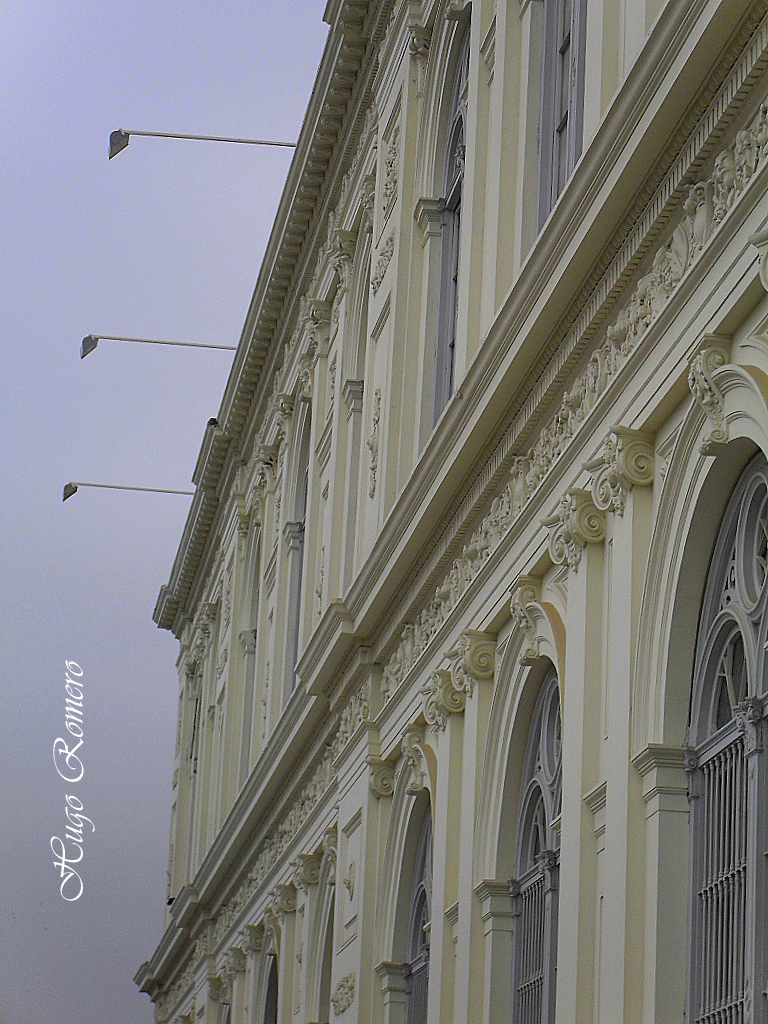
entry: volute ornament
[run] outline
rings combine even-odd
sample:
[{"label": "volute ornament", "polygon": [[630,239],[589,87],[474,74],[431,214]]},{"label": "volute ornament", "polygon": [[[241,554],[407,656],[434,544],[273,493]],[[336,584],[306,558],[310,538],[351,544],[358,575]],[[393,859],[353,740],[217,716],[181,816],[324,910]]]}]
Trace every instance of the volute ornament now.
[{"label": "volute ornament", "polygon": [[729,437],[727,425],[725,420],[723,395],[714,380],[713,374],[728,362],[728,351],[721,345],[716,344],[700,350],[691,360],[688,376],[688,385],[695,402],[703,410],[709,425],[709,433],[702,441],[700,447],[702,454],[714,455],[720,446],[727,443]]},{"label": "volute ornament", "polygon": [[587,543],[600,543],[605,537],[605,514],[594,505],[590,493],[584,489],[569,489],[561,499],[552,515],[541,522],[550,531],[549,544],[549,555],[555,565],[564,565],[576,572],[579,566],[583,549]]},{"label": "volute ornament", "polygon": [[604,512],[613,511],[623,517],[628,493],[635,486],[647,486],[653,482],[654,466],[654,451],[649,438],[642,432],[616,426],[612,428],[603,443],[600,453],[596,458],[584,463],[584,469],[593,474],[591,489],[592,499],[597,509]]},{"label": "volute ornament", "polygon": [[403,771],[408,773],[409,778],[405,791],[410,795],[418,795],[426,786],[426,760],[423,748],[423,728],[413,723],[406,728],[401,744],[401,749],[404,759]]},{"label": "volute ornament", "polygon": [[460,636],[454,648],[446,652],[445,658],[449,661],[453,687],[471,698],[476,682],[492,680],[494,675],[496,644],[494,637],[478,630],[466,630]]},{"label": "volute ornament", "polygon": [[426,722],[434,730],[445,730],[449,714],[457,714],[464,711],[466,700],[466,691],[455,688],[452,671],[446,669],[438,669],[421,691],[423,698],[423,712]]},{"label": "volute ornament", "polygon": [[539,658],[539,643],[536,625],[532,613],[532,607],[540,602],[541,592],[541,580],[535,577],[524,575],[520,575],[513,585],[510,604],[510,612],[517,627],[523,634],[524,638],[521,660],[523,664],[529,664]]},{"label": "volute ornament", "polygon": [[394,771],[391,765],[380,758],[374,757],[369,758],[369,786],[374,795],[380,798],[393,796],[394,791]]},{"label": "volute ornament", "polygon": [[300,854],[294,863],[294,872],[293,877],[296,888],[301,889],[305,892],[308,891],[309,887],[317,884],[319,880],[320,864],[315,856],[307,854]]}]

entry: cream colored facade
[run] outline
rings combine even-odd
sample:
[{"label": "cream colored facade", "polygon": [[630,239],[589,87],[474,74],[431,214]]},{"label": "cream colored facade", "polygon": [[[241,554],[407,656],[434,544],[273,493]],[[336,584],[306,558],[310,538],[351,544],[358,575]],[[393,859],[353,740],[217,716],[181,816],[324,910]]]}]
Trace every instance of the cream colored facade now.
[{"label": "cream colored facade", "polygon": [[[699,917],[697,834],[689,816],[711,741],[693,737],[703,676],[703,600],[725,509],[750,460],[768,447],[768,241],[768,3],[742,0],[573,0],[568,38],[551,51],[550,0],[329,0],[328,43],[218,418],[208,424],[194,476],[195,496],[168,585],[161,589],[154,620],[179,638],[179,708],[164,936],[135,979],[168,1024],[292,1022],[599,1022],[766,1021],[765,882],[764,633],[745,644],[747,683],[730,707],[744,766],[746,890],[715,927]],[[741,993],[724,1008],[706,1009],[708,942],[743,951]],[[534,1008],[524,1003],[525,941],[544,942]],[[742,539],[765,578],[761,508]],[[546,120],[550,90],[570,83],[568,121]],[[555,172],[542,155],[561,141],[561,178],[553,205],[540,196]],[[527,791],[544,796],[539,824],[526,824]],[[562,82],[541,53],[566,52]],[[538,893],[540,919],[528,921],[524,893]],[[450,361],[445,403],[439,398],[441,359]]]}]

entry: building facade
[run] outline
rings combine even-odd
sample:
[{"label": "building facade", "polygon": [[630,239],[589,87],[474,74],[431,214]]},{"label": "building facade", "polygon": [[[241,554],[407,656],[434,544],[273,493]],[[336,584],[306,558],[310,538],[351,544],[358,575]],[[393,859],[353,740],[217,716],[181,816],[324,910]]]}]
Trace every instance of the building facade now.
[{"label": "building facade", "polygon": [[768,839],[768,582],[768,0],[328,0],[326,49],[218,417],[208,423],[194,475],[195,495],[168,584],[161,589],[153,617],[179,639],[179,702],[164,937],[135,980],[167,1024],[411,1023],[768,1022],[766,879]]}]

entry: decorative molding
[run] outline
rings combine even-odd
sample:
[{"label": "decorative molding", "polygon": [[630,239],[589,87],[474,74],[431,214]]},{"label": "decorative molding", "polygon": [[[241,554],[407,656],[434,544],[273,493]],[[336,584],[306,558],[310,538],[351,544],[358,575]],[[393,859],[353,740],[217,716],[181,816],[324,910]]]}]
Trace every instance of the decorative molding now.
[{"label": "decorative molding", "polygon": [[416,204],[414,211],[414,218],[422,233],[422,246],[425,246],[429,238],[440,238],[442,229],[442,216],[445,209],[445,200],[441,198],[437,199],[431,198],[420,198]]},{"label": "decorative molding", "polygon": [[378,464],[379,436],[379,431],[381,396],[381,388],[375,388],[374,397],[371,432],[366,443],[369,450],[370,457],[369,472],[369,485],[368,492],[369,498],[373,498],[375,494],[376,484],[376,475]]},{"label": "decorative molding", "polygon": [[406,729],[401,744],[401,749],[404,759],[403,771],[407,773],[410,777],[406,787],[406,792],[410,795],[418,795],[426,786],[427,767],[423,746],[423,728],[412,723]]},{"label": "decorative molding", "polygon": [[394,234],[391,234],[386,241],[377,259],[371,279],[371,285],[374,295],[376,295],[381,285],[394,252]]},{"label": "decorative molding", "polygon": [[494,12],[491,22],[484,38],[481,44],[480,52],[487,71],[487,83],[489,87],[493,81],[495,64],[495,49],[497,17]]},{"label": "decorative molding", "polygon": [[394,792],[394,769],[388,762],[384,761],[380,758],[371,756],[368,761],[369,767],[369,783],[370,789],[375,796],[379,798],[384,797],[391,797]]},{"label": "decorative molding", "polygon": [[605,537],[605,514],[593,504],[591,494],[585,490],[574,488],[568,490],[560,500],[552,515],[542,520],[543,525],[550,531],[548,551],[554,565],[563,565],[576,572],[579,566],[583,549],[587,543],[600,543]]},{"label": "decorative molding", "polygon": [[604,440],[599,456],[583,464],[585,470],[594,474],[591,486],[592,499],[597,509],[604,512],[613,511],[623,517],[628,493],[634,486],[647,486],[652,484],[654,475],[654,449],[647,434],[615,425]]},{"label": "decorative molding", "polygon": [[694,400],[704,413],[710,426],[709,434],[700,443],[700,451],[706,455],[713,455],[728,441],[729,435],[724,413],[723,396],[713,379],[714,373],[728,362],[729,354],[726,348],[721,344],[713,344],[703,348],[691,359],[688,376],[688,385]]},{"label": "decorative molding", "polygon": [[226,957],[226,962],[229,973],[233,975],[244,972],[246,968],[247,964],[246,954],[242,948],[238,946],[232,946],[227,950]]},{"label": "decorative molding", "polygon": [[349,414],[362,411],[362,404],[364,389],[364,381],[348,379],[344,383],[342,389],[342,394]]},{"label": "decorative molding", "polygon": [[768,225],[758,231],[750,235],[748,241],[758,250],[759,268],[759,275],[760,281],[764,289],[768,292]]},{"label": "decorative molding", "polygon": [[297,889],[307,892],[310,886],[317,885],[319,880],[320,868],[319,862],[315,856],[308,854],[300,854],[297,859],[293,862],[293,881]]},{"label": "decorative molding", "polygon": [[257,629],[247,630],[241,630],[238,636],[242,649],[243,653],[247,655],[255,653],[257,638]]},{"label": "decorative molding", "polygon": [[351,973],[341,978],[337,985],[331,997],[331,1001],[336,1016],[340,1015],[351,1006],[354,1000],[355,992],[355,974]]},{"label": "decorative molding", "polygon": [[510,612],[517,627],[524,635],[524,643],[521,658],[522,664],[529,664],[539,658],[539,644],[537,628],[531,611],[533,607],[539,604],[541,597],[541,580],[534,576],[520,575],[513,585],[510,603]]},{"label": "decorative molding", "polygon": [[254,954],[261,953],[264,945],[264,929],[263,925],[246,925],[241,934],[240,942],[247,954]]},{"label": "decorative molding", "polygon": [[271,892],[271,896],[270,909],[277,919],[282,922],[286,915],[294,913],[297,907],[296,888],[292,883],[287,883],[283,884],[278,884]]}]

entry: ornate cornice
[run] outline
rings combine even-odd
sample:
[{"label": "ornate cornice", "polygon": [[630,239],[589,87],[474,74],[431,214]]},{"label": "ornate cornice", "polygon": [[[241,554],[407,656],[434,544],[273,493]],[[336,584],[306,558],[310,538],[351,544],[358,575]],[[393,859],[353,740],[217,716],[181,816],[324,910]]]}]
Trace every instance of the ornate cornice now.
[{"label": "ornate cornice", "polygon": [[587,543],[599,543],[605,538],[605,520],[604,513],[596,507],[589,492],[575,488],[567,491],[558,503],[552,515],[542,520],[542,524],[549,530],[549,555],[555,565],[563,565],[574,571],[578,571],[582,552]]},{"label": "ornate cornice", "polygon": [[603,512],[614,511],[623,517],[628,493],[635,486],[647,486],[653,483],[654,469],[654,449],[647,434],[616,425],[608,434],[597,457],[584,463],[584,469],[593,474],[591,489],[592,499],[596,507]]}]

